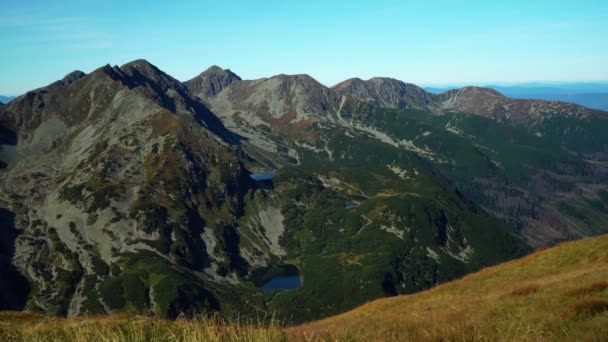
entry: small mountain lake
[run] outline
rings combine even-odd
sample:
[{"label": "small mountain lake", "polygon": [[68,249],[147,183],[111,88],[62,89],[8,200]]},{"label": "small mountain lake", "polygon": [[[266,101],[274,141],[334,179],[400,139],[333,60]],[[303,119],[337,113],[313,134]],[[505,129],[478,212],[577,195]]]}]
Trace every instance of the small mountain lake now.
[{"label": "small mountain lake", "polygon": [[288,290],[299,288],[301,285],[301,280],[299,275],[290,275],[288,276],[277,276],[273,278],[265,284],[260,288],[264,292],[268,292],[281,289]]},{"label": "small mountain lake", "polygon": [[347,209],[353,209],[357,207],[357,205],[355,204],[348,204],[344,205],[344,208]]},{"label": "small mountain lake", "polygon": [[281,265],[272,265],[254,270],[253,270],[250,278],[259,289],[264,292],[270,292],[276,290],[290,290],[298,288],[301,286],[301,280],[299,272],[295,265],[287,264]]},{"label": "small mountain lake", "polygon": [[250,174],[250,178],[251,178],[256,181],[272,180],[271,179],[277,174],[274,172],[267,172],[263,173],[254,173]]}]

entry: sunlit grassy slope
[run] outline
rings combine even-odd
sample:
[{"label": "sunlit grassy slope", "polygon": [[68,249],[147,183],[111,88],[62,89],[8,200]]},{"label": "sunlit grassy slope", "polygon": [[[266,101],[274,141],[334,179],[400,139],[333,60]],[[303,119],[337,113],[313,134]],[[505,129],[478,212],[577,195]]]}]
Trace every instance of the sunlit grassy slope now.
[{"label": "sunlit grassy slope", "polygon": [[531,340],[608,340],[608,235],[561,244],[553,248],[537,252],[526,257],[483,270],[460,279],[417,294],[377,300],[346,313],[319,321],[287,329],[287,333],[294,338],[313,340],[410,340],[414,341],[427,340]]},{"label": "sunlit grassy slope", "polygon": [[483,270],[460,279],[417,294],[376,300],[349,312],[309,324],[281,329],[275,325],[226,324],[214,319],[180,319],[172,321],[121,314],[117,315],[68,319],[48,317],[26,313],[0,312],[0,341],[33,341],[67,340],[84,341],[214,341],[351,340],[381,341],[404,340],[420,341],[427,340],[486,340],[491,341],[522,340],[537,341],[541,340],[604,341],[608,339],[608,235],[558,245],[523,258]]}]

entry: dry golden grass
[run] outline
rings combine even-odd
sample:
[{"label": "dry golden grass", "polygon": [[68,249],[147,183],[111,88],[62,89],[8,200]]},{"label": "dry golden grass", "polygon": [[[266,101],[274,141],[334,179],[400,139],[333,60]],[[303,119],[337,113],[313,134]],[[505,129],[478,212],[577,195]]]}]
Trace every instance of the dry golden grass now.
[{"label": "dry golden grass", "polygon": [[0,314],[0,341],[100,341],[104,342],[125,341],[194,341],[282,341],[286,339],[285,335],[276,325],[264,326],[258,323],[254,324],[240,324],[232,323],[228,324],[216,318],[178,319],[173,321],[154,318],[121,314],[72,318],[68,319],[25,313],[5,312]]},{"label": "dry golden grass", "polygon": [[566,291],[564,294],[571,296],[581,296],[590,295],[595,293],[604,291],[604,290],[608,289],[608,281],[598,281],[585,286],[580,287]]},{"label": "dry golden grass", "polygon": [[285,329],[290,340],[323,341],[490,341],[608,341],[608,235],[563,244],[534,253],[526,257],[483,270],[460,279],[417,294],[377,300],[346,313],[327,319]]},{"label": "dry golden grass", "polygon": [[[568,306],[564,312],[564,316],[568,318],[584,318],[593,317],[601,314],[608,311],[608,299],[600,298],[590,298],[586,297]],[[608,336],[605,337],[608,339]]]},{"label": "dry golden grass", "polygon": [[510,295],[515,296],[525,296],[529,295],[538,291],[539,287],[535,284],[530,284],[532,285],[527,285],[516,289],[512,291],[511,291]]},{"label": "dry golden grass", "polygon": [[524,258],[495,266],[417,294],[376,300],[349,312],[323,320],[293,327],[281,328],[276,325],[226,323],[217,318],[169,321],[155,318],[124,315],[115,315],[66,319],[49,317],[35,314],[10,312],[0,313],[0,341],[283,341],[287,340],[306,341],[590,341],[608,341],[608,235],[564,244],[532,254]]}]

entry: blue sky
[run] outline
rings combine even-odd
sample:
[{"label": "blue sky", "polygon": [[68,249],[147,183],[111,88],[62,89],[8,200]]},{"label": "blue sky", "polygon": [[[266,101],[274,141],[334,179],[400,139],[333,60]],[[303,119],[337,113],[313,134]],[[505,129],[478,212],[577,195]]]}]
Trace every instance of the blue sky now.
[{"label": "blue sky", "polygon": [[228,68],[247,79],[265,77],[280,73],[307,73],[328,86],[351,77],[388,76],[423,85],[465,84],[546,80],[574,81],[587,80],[608,80],[608,1],[405,1],[314,1],[237,1],[160,1],[105,1],[2,0],[0,16],[0,94],[18,94],[49,83],[76,69],[89,72],[105,64],[119,65],[143,57],[180,80],[188,80],[213,64]]}]

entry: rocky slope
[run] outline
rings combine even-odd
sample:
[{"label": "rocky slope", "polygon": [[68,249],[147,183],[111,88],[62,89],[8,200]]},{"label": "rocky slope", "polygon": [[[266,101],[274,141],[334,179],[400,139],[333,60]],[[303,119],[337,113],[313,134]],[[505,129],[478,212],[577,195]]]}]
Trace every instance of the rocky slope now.
[{"label": "rocky slope", "polygon": [[[219,311],[226,315],[271,312],[283,320],[302,321],[335,314],[374,298],[417,291],[527,252],[530,245],[541,246],[561,240],[602,233],[608,229],[607,139],[604,113],[552,103],[510,105],[510,99],[479,89],[466,89],[434,96],[415,86],[391,79],[351,80],[329,89],[307,75],[282,75],[256,80],[242,80],[232,72],[215,66],[183,84],[142,59],[119,67],[106,66],[87,74],[77,71],[46,87],[31,91],[0,108],[0,211],[4,244],[0,245],[0,272],[11,281],[1,286],[0,306],[69,315],[127,310],[171,316],[202,311]],[[298,290],[263,293],[257,289],[268,280],[287,271],[299,274],[304,281]],[[278,168],[277,175],[270,181],[254,182],[249,173]],[[535,109],[556,106],[549,115]]]},{"label": "rocky slope", "polygon": [[229,144],[233,137],[215,116],[199,103],[192,100],[182,84],[141,59],[119,67],[104,66],[87,75],[79,72],[71,73],[62,80],[19,97],[2,110],[3,143],[0,155],[3,164],[0,202],[8,211],[18,232],[14,238],[13,261],[31,283],[32,289],[25,307],[50,313],[75,315],[81,313],[107,312],[128,306],[172,316],[191,307],[217,309],[218,299],[203,284],[206,278],[229,283],[239,267],[226,250],[214,260],[202,235],[222,241],[222,235],[234,228],[234,214],[241,210],[242,197],[250,185],[248,173]]},{"label": "rocky slope", "polygon": [[473,114],[490,118],[500,122],[531,125],[554,116],[564,117],[583,118],[590,116],[607,116],[603,112],[586,108],[578,105],[564,102],[539,100],[529,100],[508,98],[496,91],[488,88],[472,87],[465,87],[460,89],[452,90],[446,92],[435,96],[435,100],[443,111],[455,111]]},{"label": "rocky slope", "polygon": [[242,80],[241,78],[228,69],[223,69],[217,66],[212,66],[191,80],[184,82],[184,85],[190,90],[192,94],[200,98],[205,99],[211,96],[215,96],[216,95],[233,82]]},{"label": "rocky slope", "polygon": [[433,95],[427,92],[418,86],[390,78],[386,78],[374,77],[367,81],[355,78],[344,81],[331,88],[334,91],[341,97],[345,95],[351,96],[373,102],[381,107],[403,109],[417,109],[432,110],[436,108],[434,101]]},{"label": "rocky slope", "polygon": [[[608,140],[603,132],[608,128],[608,117],[606,113],[563,102],[510,99],[491,89],[468,87],[434,95],[414,85],[388,78],[350,79],[328,89],[306,75],[280,76],[268,79],[234,82],[219,93],[205,100],[230,128],[247,138],[245,150],[273,167],[284,165],[306,163],[306,154],[311,152],[334,162],[338,153],[329,147],[341,133],[351,137],[366,136],[416,154],[434,164],[436,170],[458,185],[460,190],[499,219],[507,221],[536,246],[562,239],[569,239],[605,229],[607,217],[598,206],[588,203],[604,203],[606,184],[602,179],[606,173],[605,162],[608,158]],[[480,125],[491,125],[488,132],[482,131]],[[514,150],[521,154],[521,161],[515,160]],[[598,222],[586,220],[582,217],[597,217]],[[354,158],[346,153],[340,158]],[[552,163],[542,163],[548,158]]]},{"label": "rocky slope", "polygon": [[[218,93],[201,97],[203,101],[209,105],[227,127],[245,138],[243,142],[244,149],[255,158],[274,168],[297,163],[297,154],[286,139],[292,139],[308,141],[316,139],[310,129],[313,125],[333,120],[330,114],[335,113],[339,105],[339,100],[332,91],[307,75],[278,75],[273,77],[255,80],[233,81]],[[213,81],[203,77],[194,79],[185,83],[194,94],[203,95],[192,84],[206,80],[207,84],[204,88],[210,88]],[[202,74],[210,74],[209,70]]]}]

